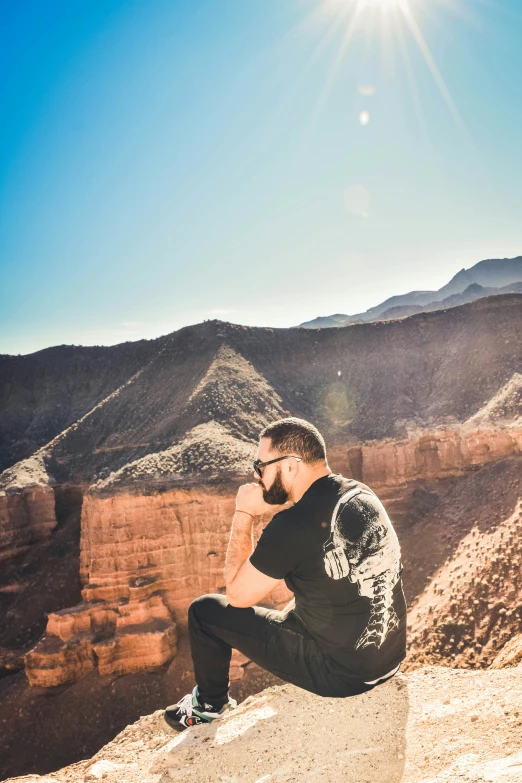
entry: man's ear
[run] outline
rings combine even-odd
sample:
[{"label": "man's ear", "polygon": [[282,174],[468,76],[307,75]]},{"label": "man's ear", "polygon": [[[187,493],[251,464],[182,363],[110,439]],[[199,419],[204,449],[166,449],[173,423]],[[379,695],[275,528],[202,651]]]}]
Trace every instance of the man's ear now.
[{"label": "man's ear", "polygon": [[295,478],[299,470],[299,466],[300,464],[297,460],[293,459],[289,459],[291,460],[287,460],[288,464],[288,473],[290,477]]}]

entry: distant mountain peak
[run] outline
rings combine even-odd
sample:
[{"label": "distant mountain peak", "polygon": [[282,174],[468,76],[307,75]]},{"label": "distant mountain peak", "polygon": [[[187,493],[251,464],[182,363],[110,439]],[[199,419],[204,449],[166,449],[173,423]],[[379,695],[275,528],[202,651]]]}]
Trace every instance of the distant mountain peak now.
[{"label": "distant mountain peak", "polygon": [[[522,283],[522,255],[514,258],[494,259],[483,260],[468,269],[463,268],[453,276],[448,283],[436,291],[411,291],[405,294],[393,296],[361,313],[353,315],[341,315],[321,316],[299,325],[305,328],[331,328],[375,320],[405,317],[414,313],[435,309],[436,302],[440,307],[457,305],[481,296],[492,295],[499,293],[507,293],[506,287],[518,283]],[[460,301],[449,298],[463,295]]]}]

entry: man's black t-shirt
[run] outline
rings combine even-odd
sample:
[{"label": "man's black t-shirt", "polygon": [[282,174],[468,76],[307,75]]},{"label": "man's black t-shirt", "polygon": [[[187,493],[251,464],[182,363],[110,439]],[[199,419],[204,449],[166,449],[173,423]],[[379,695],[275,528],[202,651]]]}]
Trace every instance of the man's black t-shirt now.
[{"label": "man's black t-shirt", "polygon": [[401,578],[402,568],[400,547],[395,531],[381,502],[367,485],[339,474],[330,474],[316,480],[297,503],[275,515],[265,528],[250,559],[256,569],[275,579],[284,579],[287,586],[295,594],[295,610],[324,651],[340,664],[366,681],[382,677],[396,667],[406,656],[406,605]]}]

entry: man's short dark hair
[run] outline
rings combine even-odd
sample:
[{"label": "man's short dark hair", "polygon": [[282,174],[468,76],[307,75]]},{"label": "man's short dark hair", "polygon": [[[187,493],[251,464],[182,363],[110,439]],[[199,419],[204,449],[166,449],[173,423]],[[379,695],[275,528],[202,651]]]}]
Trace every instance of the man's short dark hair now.
[{"label": "man's short dark hair", "polygon": [[272,448],[283,454],[294,454],[301,457],[305,463],[312,464],[326,460],[326,448],[324,439],[316,427],[306,420],[294,417],[289,417],[273,422],[260,432],[260,438],[270,438]]}]

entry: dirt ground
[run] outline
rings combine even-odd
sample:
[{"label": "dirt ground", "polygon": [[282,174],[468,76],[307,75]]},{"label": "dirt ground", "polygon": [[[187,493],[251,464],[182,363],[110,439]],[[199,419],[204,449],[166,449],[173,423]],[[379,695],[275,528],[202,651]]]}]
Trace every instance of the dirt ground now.
[{"label": "dirt ground", "polygon": [[342,699],[322,698],[289,684],[274,686],[248,698],[221,720],[177,733],[167,727],[159,710],[128,727],[88,761],[78,763],[49,775],[8,779],[10,783],[81,783],[102,780],[106,783],[167,783],[191,779],[203,783],[279,783],[313,781],[320,783],[468,783],[476,781],[522,782],[522,666],[502,670],[476,671],[428,666],[406,675],[401,673],[366,694]]}]

